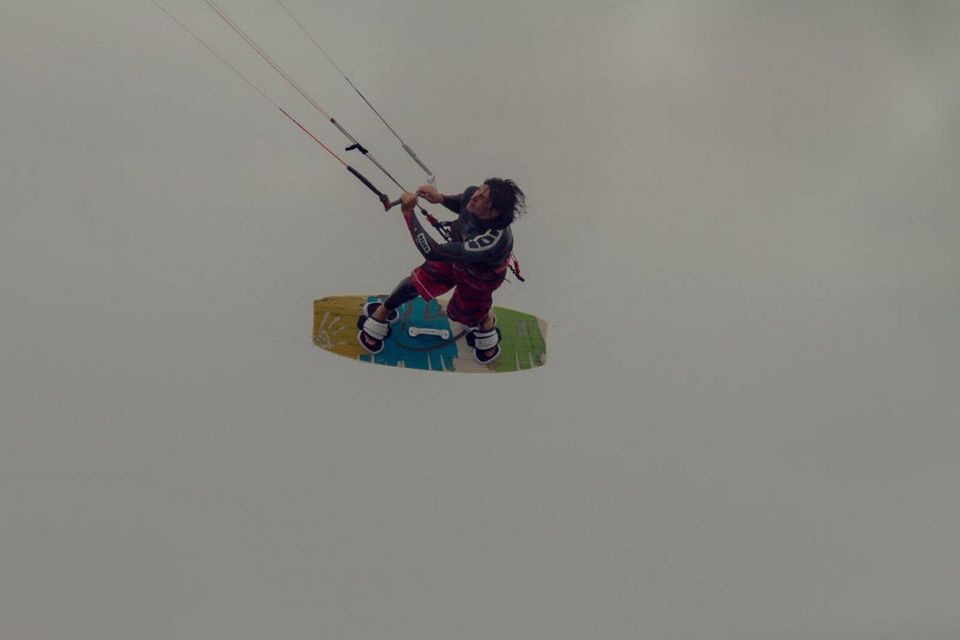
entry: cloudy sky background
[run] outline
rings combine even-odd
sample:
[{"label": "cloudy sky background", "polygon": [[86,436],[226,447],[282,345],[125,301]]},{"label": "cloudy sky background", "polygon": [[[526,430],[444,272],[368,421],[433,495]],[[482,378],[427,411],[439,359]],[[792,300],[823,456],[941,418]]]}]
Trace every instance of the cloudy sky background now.
[{"label": "cloudy sky background", "polygon": [[[960,432],[960,263],[960,42],[960,6],[950,2],[665,2],[284,0],[437,175],[441,190],[454,193],[491,175],[514,178],[529,194],[530,214],[514,227],[525,283],[505,284],[496,301],[550,320],[548,366],[519,375],[437,375],[349,363],[311,345],[311,303],[324,295],[386,292],[419,261],[398,214],[388,215],[342,167],[149,1],[0,2],[0,639],[251,638],[812,639],[952,639],[960,635]],[[223,9],[411,189],[425,176],[273,0],[218,0]],[[198,0],[160,1],[324,141],[342,149],[343,137]],[[356,155],[350,160],[385,190],[390,183]]]}]

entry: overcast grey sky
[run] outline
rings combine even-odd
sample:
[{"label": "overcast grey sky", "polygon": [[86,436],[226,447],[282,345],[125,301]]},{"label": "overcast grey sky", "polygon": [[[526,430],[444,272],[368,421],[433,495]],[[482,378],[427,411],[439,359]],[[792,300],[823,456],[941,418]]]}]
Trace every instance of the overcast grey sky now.
[{"label": "overcast grey sky", "polygon": [[[528,193],[530,214],[515,225],[516,248],[527,283],[505,284],[496,301],[550,320],[547,367],[497,376],[441,375],[354,364],[311,345],[311,301],[325,295],[386,292],[419,261],[399,216],[378,212],[376,200],[333,159],[147,0],[0,1],[0,638],[42,640],[315,638],[417,640],[465,638],[729,640],[954,639],[960,636],[960,399],[960,211],[960,5],[954,2],[632,2],[284,0],[452,193],[492,175],[514,178]],[[273,0],[217,0],[224,10],[411,189],[424,175]],[[342,149],[345,139],[198,0],[160,1],[324,141]],[[351,161],[384,189],[390,183],[355,155]]]}]

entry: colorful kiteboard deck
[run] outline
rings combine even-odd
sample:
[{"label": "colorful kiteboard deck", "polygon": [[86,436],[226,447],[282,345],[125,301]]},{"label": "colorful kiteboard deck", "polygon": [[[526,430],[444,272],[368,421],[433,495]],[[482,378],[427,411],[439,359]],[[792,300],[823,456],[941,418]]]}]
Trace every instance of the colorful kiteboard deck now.
[{"label": "colorful kiteboard deck", "polygon": [[314,302],[313,342],[320,348],[358,361],[405,368],[434,371],[490,373],[520,371],[545,365],[547,322],[532,315],[501,307],[492,307],[502,334],[501,345],[502,354],[493,362],[485,365],[475,361],[473,349],[466,343],[464,326],[446,317],[446,298],[426,302],[419,297],[399,307],[400,318],[392,327],[391,335],[385,340],[383,351],[373,356],[361,348],[357,340],[357,322],[363,303],[382,299],[386,296],[349,295],[325,297]]}]

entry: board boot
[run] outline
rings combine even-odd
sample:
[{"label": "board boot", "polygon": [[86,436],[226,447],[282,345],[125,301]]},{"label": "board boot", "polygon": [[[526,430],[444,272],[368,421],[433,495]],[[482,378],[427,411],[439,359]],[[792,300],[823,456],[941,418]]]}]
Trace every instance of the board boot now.
[{"label": "board boot", "polygon": [[[363,305],[361,318],[371,317],[382,304],[380,301],[371,301],[373,302],[368,302]],[[387,320],[391,326],[395,324],[399,318],[399,312],[396,308],[388,311]]]},{"label": "board boot", "polygon": [[497,359],[501,354],[500,342],[502,337],[500,330],[496,325],[496,318],[494,315],[494,326],[487,330],[480,330],[479,327],[468,327],[468,333],[466,337],[467,344],[474,349],[474,359],[481,364],[487,364]]},{"label": "board boot", "polygon": [[357,339],[361,347],[373,356],[383,351],[383,341],[390,336],[392,329],[391,325],[399,319],[399,312],[395,309],[388,311],[387,322],[379,321],[371,315],[382,305],[379,301],[366,302],[362,307],[362,311],[357,322],[357,326],[360,330],[357,335]]}]

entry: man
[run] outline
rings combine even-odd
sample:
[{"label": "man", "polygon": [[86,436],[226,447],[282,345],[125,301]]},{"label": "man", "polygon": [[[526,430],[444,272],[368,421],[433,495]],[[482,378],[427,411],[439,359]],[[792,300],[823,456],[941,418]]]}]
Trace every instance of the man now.
[{"label": "man", "polygon": [[[484,364],[494,361],[500,354],[500,333],[496,326],[496,318],[489,313],[492,306],[492,294],[504,281],[513,246],[510,224],[525,211],[525,194],[513,181],[491,177],[480,186],[471,186],[460,195],[443,195],[430,185],[419,186],[416,194],[404,193],[401,197],[402,212],[414,243],[426,261],[400,282],[384,303],[374,302],[365,304],[358,320],[358,340],[363,348],[371,354],[379,353],[383,348],[383,340],[390,334],[390,325],[398,319],[397,307],[418,296],[428,301],[454,288],[454,293],[446,310],[448,318],[464,325],[468,333],[467,341],[474,350],[477,361]],[[436,242],[422,226],[414,211],[419,195],[458,214],[457,221],[445,223],[450,235],[450,241],[442,244]]]}]

